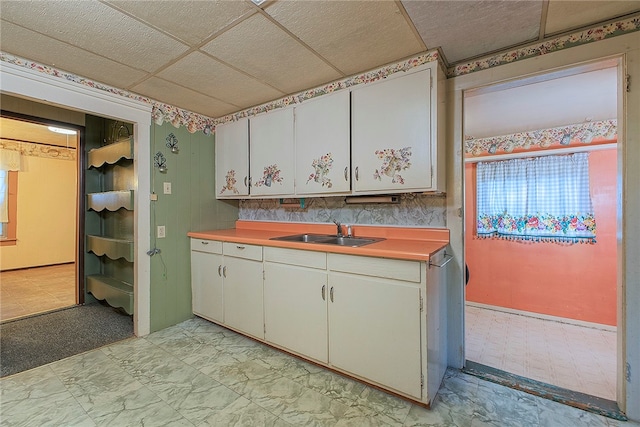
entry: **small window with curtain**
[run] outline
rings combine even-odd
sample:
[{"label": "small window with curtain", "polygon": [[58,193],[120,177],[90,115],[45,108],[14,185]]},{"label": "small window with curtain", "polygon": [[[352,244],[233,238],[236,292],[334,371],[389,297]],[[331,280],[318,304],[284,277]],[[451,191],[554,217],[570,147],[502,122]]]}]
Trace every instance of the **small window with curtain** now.
[{"label": "small window with curtain", "polygon": [[555,155],[487,162],[479,162],[477,166],[477,234],[479,238],[500,238],[513,240],[532,241],[583,243],[595,243],[596,225],[590,193],[589,176],[588,153],[577,153],[569,155]]},{"label": "small window with curtain", "polygon": [[18,172],[21,168],[21,152],[8,150],[0,148],[0,246],[11,245],[16,245],[17,219],[17,189]]},{"label": "small window with curtain", "polygon": [[9,218],[9,172],[4,170],[0,170],[0,238],[5,239],[8,237],[7,234]]}]

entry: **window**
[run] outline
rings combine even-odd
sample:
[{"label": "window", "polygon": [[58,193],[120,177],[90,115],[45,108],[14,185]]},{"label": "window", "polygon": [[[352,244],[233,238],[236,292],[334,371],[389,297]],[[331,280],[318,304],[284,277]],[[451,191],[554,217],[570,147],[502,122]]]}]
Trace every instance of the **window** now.
[{"label": "window", "polygon": [[16,238],[16,224],[17,202],[17,184],[18,172],[14,171],[10,171],[0,170],[0,245],[11,245],[15,244]]},{"label": "window", "polygon": [[595,243],[596,224],[589,189],[588,153],[577,153],[563,156],[546,156],[490,162],[479,162],[477,168],[477,235],[481,238],[502,238],[516,240]]}]

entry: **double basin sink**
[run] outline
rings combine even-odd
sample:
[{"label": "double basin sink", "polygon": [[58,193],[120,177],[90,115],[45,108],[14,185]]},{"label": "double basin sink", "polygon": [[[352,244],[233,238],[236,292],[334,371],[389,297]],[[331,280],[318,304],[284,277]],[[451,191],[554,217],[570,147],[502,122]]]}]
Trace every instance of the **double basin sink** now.
[{"label": "double basin sink", "polygon": [[339,246],[359,247],[384,240],[384,238],[358,237],[338,236],[334,235],[314,234],[297,234],[295,235],[291,235],[271,238],[270,240],[310,243],[315,244],[323,244]]}]

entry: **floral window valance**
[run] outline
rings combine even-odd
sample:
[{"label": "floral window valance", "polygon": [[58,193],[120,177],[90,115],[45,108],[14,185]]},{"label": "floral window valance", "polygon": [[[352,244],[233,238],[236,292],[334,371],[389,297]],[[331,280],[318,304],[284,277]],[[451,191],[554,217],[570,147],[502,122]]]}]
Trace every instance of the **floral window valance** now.
[{"label": "floral window valance", "polygon": [[477,166],[477,235],[481,238],[501,238],[517,240],[564,242],[582,242],[595,243],[596,224],[589,189],[588,152],[562,156],[549,156],[489,162],[479,162]]}]

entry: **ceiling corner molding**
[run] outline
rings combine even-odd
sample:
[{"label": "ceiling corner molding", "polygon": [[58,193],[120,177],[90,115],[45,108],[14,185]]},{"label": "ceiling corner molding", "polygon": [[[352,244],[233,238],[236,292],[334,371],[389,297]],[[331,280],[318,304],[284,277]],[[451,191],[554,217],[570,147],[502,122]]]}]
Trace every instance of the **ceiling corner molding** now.
[{"label": "ceiling corner molding", "polygon": [[[0,51],[0,59],[3,77],[13,75],[30,79],[54,86],[61,87],[80,93],[87,94],[111,101],[130,108],[146,111],[149,115],[149,126],[153,122],[158,125],[168,122],[177,128],[184,125],[191,134],[200,131],[206,134],[212,133],[215,125],[212,118],[151,99],[131,92],[94,81],[48,66]],[[37,92],[33,92],[33,98],[40,99]]]},{"label": "ceiling corner molding", "polygon": [[458,65],[448,69],[447,74],[449,78],[460,76],[502,65],[554,52],[573,47],[622,35],[634,32],[640,30],[640,15],[630,17],[559,37],[553,38],[546,41],[542,41],[517,49],[494,55],[489,57]]},{"label": "ceiling corner molding", "polygon": [[300,103],[317,97],[353,87],[362,84],[374,82],[399,72],[406,71],[433,61],[437,61],[445,69],[439,52],[437,49],[414,56],[402,61],[381,67],[362,73],[357,74],[314,88],[310,89],[234,113],[227,115],[215,120],[216,125],[230,122],[262,113]]}]

